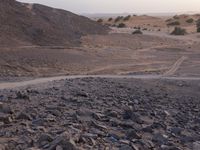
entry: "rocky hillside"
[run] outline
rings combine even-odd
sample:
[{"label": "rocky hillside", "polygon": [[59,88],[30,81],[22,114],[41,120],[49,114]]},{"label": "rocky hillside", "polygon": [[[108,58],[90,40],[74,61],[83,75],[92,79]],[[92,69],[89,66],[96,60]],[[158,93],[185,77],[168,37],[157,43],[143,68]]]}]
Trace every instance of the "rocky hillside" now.
[{"label": "rocky hillside", "polygon": [[32,5],[28,4],[24,4],[13,0],[0,0],[0,46],[15,45],[25,45],[29,44],[46,45],[62,45],[75,44],[79,43],[79,40],[82,35],[91,34],[104,34],[108,32],[108,28],[101,25],[85,17],[79,16],[67,11],[56,9],[41,5],[37,4]]}]

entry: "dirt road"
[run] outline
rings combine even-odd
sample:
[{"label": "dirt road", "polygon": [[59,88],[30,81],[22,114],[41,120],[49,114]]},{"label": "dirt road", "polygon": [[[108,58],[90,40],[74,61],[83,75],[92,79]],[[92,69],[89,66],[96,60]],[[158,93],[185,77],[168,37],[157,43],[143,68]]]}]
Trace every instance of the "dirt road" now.
[{"label": "dirt road", "polygon": [[27,81],[11,82],[0,83],[0,90],[7,89],[11,89],[16,88],[23,87],[40,84],[55,81],[69,79],[74,79],[91,78],[96,78],[119,79],[142,79],[146,80],[151,79],[171,80],[200,80],[200,77],[169,77],[161,75],[75,75],[73,76],[60,76],[54,77],[40,78]]}]

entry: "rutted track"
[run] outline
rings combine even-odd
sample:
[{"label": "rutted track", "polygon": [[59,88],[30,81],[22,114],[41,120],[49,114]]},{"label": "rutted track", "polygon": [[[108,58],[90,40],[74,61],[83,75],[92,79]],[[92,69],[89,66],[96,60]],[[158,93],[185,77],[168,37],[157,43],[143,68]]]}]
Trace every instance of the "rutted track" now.
[{"label": "rutted track", "polygon": [[174,74],[179,68],[180,66],[184,61],[185,60],[188,58],[185,56],[183,56],[175,62],[171,68],[171,69],[164,73],[164,76],[170,76]]}]

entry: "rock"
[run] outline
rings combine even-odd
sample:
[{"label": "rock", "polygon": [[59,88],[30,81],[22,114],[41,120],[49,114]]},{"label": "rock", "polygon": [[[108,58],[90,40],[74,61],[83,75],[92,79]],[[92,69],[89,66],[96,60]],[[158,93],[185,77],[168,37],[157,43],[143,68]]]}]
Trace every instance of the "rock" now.
[{"label": "rock", "polygon": [[88,93],[82,92],[78,92],[77,91],[76,96],[81,97],[85,97],[86,98],[90,95]]},{"label": "rock", "polygon": [[12,122],[13,121],[10,115],[2,113],[0,113],[0,122],[2,122],[6,124],[8,124]]},{"label": "rock", "polygon": [[66,132],[67,133],[64,133],[61,135],[57,137],[50,143],[50,148],[49,146],[48,150],[55,150],[57,147],[58,145],[58,148],[62,148],[64,150],[77,150],[75,143],[69,136],[70,135]]},{"label": "rock", "polygon": [[16,93],[16,99],[25,99],[29,100],[30,99],[28,95],[19,91],[19,92]]},{"label": "rock", "polygon": [[20,112],[17,116],[16,119],[23,120],[31,120],[32,119],[29,114],[28,114],[24,112]]},{"label": "rock", "polygon": [[200,150],[200,141],[196,141],[198,142],[194,142],[193,145],[193,150]]},{"label": "rock", "polygon": [[37,142],[40,148],[41,147],[42,147],[47,144],[53,141],[53,139],[51,135],[47,134],[42,134],[39,138]]},{"label": "rock", "polygon": [[4,104],[0,102],[0,112],[8,114],[12,114],[13,112],[9,106]]},{"label": "rock", "polygon": [[140,139],[141,137],[134,131],[136,130],[131,129],[127,131],[126,135],[127,139],[131,140],[134,139]]},{"label": "rock", "polygon": [[194,138],[191,136],[186,136],[184,135],[180,137],[181,144],[182,143],[189,143],[194,142]]},{"label": "rock", "polygon": [[117,118],[118,117],[118,113],[115,111],[111,110],[104,113],[107,114],[105,115],[112,117],[116,117]]},{"label": "rock", "polygon": [[0,144],[0,150],[7,150],[6,146],[4,144]]},{"label": "rock", "polygon": [[162,145],[161,146],[161,150],[182,150],[179,148],[174,146]]},{"label": "rock", "polygon": [[123,145],[118,149],[121,150],[133,150],[131,146],[127,145]]},{"label": "rock", "polygon": [[152,126],[147,126],[143,128],[142,127],[142,131],[150,133],[154,133],[153,132]]},{"label": "rock", "polygon": [[154,135],[153,136],[152,141],[160,145],[163,145],[167,143],[168,141],[168,139],[163,135],[159,133]]},{"label": "rock", "polygon": [[45,122],[45,120],[41,118],[38,118],[32,121],[32,123],[33,125],[38,126],[43,126]]},{"label": "rock", "polygon": [[170,133],[172,133],[174,135],[180,135],[183,130],[184,129],[182,129],[178,127],[174,127],[169,129]]},{"label": "rock", "polygon": [[123,119],[128,120],[126,119],[130,119],[137,123],[142,124],[144,121],[141,120],[139,115],[135,112],[132,106],[129,107],[124,110],[123,117]]},{"label": "rock", "polygon": [[110,130],[112,131],[109,131],[108,136],[113,137],[118,140],[123,139],[125,136],[126,135],[119,131]]}]

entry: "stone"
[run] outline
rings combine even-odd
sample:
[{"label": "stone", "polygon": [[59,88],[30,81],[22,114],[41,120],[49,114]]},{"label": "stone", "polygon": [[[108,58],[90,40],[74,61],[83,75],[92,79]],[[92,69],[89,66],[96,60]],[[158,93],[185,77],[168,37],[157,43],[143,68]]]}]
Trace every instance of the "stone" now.
[{"label": "stone", "polygon": [[13,112],[9,106],[0,102],[0,112],[8,114],[12,114]]},{"label": "stone", "polygon": [[53,141],[53,139],[51,135],[47,134],[43,133],[45,134],[42,134],[39,138],[37,142],[39,146],[40,147],[41,147],[48,143]]},{"label": "stone", "polygon": [[127,145],[123,145],[118,149],[121,150],[133,150],[131,146]]},{"label": "stone", "polygon": [[163,135],[159,133],[158,134],[154,134],[152,140],[154,142],[160,145],[163,145],[167,143],[168,141],[168,139]]},{"label": "stone", "polygon": [[127,131],[126,135],[127,139],[131,140],[134,139],[140,139],[141,137],[136,133],[134,129],[131,129]]},{"label": "stone", "polygon": [[8,124],[12,122],[13,121],[10,115],[2,113],[0,113],[0,122],[2,122],[6,124]]},{"label": "stone", "polygon": [[28,95],[19,91],[19,92],[16,93],[16,99],[25,99],[29,100],[30,99]]},{"label": "stone", "polygon": [[58,145],[60,149],[61,148],[64,150],[77,150],[75,142],[70,138],[68,133],[66,132],[57,137],[50,143],[50,148],[49,146],[48,150],[55,150]]},{"label": "stone", "polygon": [[174,128],[170,128],[169,130],[172,134],[176,135],[180,135],[183,130],[184,129],[182,129],[178,127],[172,127]]},{"label": "stone", "polygon": [[197,141],[193,143],[193,150],[200,150],[200,141]]},{"label": "stone", "polygon": [[24,112],[20,112],[17,116],[16,119],[23,120],[31,120],[32,119],[29,114],[28,114]]}]

